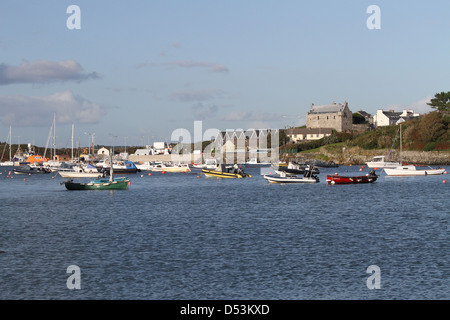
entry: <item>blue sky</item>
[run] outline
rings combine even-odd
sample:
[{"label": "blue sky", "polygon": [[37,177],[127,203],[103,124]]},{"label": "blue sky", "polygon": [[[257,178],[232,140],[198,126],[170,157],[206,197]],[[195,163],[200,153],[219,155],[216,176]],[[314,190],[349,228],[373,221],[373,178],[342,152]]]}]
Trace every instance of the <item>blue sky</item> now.
[{"label": "blue sky", "polygon": [[[370,1],[354,0],[332,1],[205,0],[123,1],[19,1],[5,0],[0,3],[0,141],[5,141],[12,125],[13,143],[21,142],[45,146],[55,111],[57,119],[56,130],[58,147],[70,147],[72,122],[74,126],[76,142],[86,146],[88,139],[86,133],[95,133],[95,142],[100,144],[139,145],[160,141],[170,141],[172,133],[179,127],[194,133],[194,120],[201,120],[203,130],[214,128],[220,129],[281,128],[304,124],[311,102],[317,105],[347,101],[353,113],[361,109],[373,114],[378,108],[400,110],[407,108],[424,113],[432,110],[425,104],[435,93],[450,90],[450,43],[448,39],[450,23],[446,16],[450,9],[448,0],[418,1]],[[81,29],[68,30],[66,20],[72,15],[65,12],[70,5],[77,5],[81,10]],[[381,30],[369,30],[365,22],[371,15],[365,11],[371,5],[379,5]]]}]

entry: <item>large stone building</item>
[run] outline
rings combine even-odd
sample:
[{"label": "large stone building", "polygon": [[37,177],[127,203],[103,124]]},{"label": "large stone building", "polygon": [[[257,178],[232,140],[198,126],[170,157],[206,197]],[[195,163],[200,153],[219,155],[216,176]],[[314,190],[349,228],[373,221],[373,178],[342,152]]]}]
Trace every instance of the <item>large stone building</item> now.
[{"label": "large stone building", "polygon": [[312,103],[310,110],[307,114],[307,128],[330,128],[334,129],[339,132],[350,130],[352,129],[352,113],[348,107],[348,103],[346,102],[343,104],[339,104],[333,103],[329,105],[325,105],[317,106]]}]

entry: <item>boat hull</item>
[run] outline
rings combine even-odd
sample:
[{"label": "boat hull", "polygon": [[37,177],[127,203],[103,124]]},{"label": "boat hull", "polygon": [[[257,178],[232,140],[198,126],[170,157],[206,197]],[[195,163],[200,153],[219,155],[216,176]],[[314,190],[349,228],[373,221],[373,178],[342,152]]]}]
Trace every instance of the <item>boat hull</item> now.
[{"label": "boat hull", "polygon": [[351,176],[327,175],[327,180],[326,180],[328,184],[359,184],[372,183],[376,181],[378,177],[378,176],[373,175],[363,176]]},{"label": "boat hull", "polygon": [[67,190],[127,190],[130,181],[127,177],[123,179],[114,179],[111,183],[111,181],[105,179],[101,180],[96,180],[86,183],[77,183],[70,181],[64,182],[65,186]]},{"label": "boat hull", "polygon": [[33,168],[28,170],[26,169],[23,170],[19,169],[15,169],[13,170],[14,174],[43,174],[50,173],[52,172],[48,169],[44,168],[40,169],[42,168],[35,169]]},{"label": "boat hull", "polygon": [[97,172],[98,173],[77,172],[59,171],[59,175],[64,178],[96,178],[99,176],[101,176],[101,173]]},{"label": "boat hull", "polygon": [[424,169],[418,170],[406,167],[403,168],[384,168],[384,170],[388,176],[419,176],[436,175],[440,175],[444,173],[446,169]]},{"label": "boat hull", "polygon": [[320,179],[313,177],[305,177],[299,178],[295,176],[291,176],[287,175],[285,177],[274,175],[264,175],[264,179],[271,183],[318,183]]},{"label": "boat hull", "polygon": [[230,173],[213,170],[202,169],[202,173],[209,177],[224,178],[242,178],[251,177],[251,175],[243,173],[244,174],[236,173]]}]

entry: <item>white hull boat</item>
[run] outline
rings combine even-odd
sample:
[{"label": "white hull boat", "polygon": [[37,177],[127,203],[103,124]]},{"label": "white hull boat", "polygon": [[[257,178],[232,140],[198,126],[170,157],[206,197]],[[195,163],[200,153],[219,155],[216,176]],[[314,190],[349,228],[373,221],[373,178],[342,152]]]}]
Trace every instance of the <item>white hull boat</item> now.
[{"label": "white hull boat", "polygon": [[64,178],[85,178],[87,177],[92,178],[96,178],[103,175],[99,172],[85,172],[67,171],[58,171],[59,175]]},{"label": "white hull boat", "polygon": [[151,171],[160,172],[190,172],[190,169],[188,165],[186,164],[175,164],[171,165],[171,164],[168,165],[162,164],[158,165],[157,165],[150,169]]},{"label": "white hull boat", "polygon": [[419,176],[436,175],[440,175],[444,173],[446,169],[442,168],[436,168],[436,169],[429,167],[429,169],[423,168],[425,169],[417,169],[417,167],[413,165],[407,165],[405,166],[400,166],[393,168],[384,168],[384,170],[388,176]]},{"label": "white hull boat", "polygon": [[381,169],[384,168],[392,168],[402,166],[401,162],[385,161],[385,156],[376,156],[374,157],[373,157],[372,161],[366,163],[367,167],[372,169],[375,168]]},{"label": "white hull boat", "polygon": [[311,173],[311,171],[306,174],[302,177],[299,177],[295,175],[287,174],[286,173],[281,171],[276,175],[264,175],[264,179],[265,179],[270,183],[317,183],[319,182],[319,178]]}]

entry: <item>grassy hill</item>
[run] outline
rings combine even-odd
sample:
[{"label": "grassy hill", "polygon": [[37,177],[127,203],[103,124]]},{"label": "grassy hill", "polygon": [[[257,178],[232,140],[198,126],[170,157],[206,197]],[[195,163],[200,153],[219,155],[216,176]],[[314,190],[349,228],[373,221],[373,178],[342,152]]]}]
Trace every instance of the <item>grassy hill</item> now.
[{"label": "grassy hill", "polygon": [[[395,126],[381,127],[374,130],[363,132],[358,132],[342,133],[334,132],[331,136],[318,140],[295,144],[288,144],[280,147],[281,152],[295,153],[300,152],[312,152],[323,146],[337,144],[340,148],[345,147],[349,148],[358,147],[365,150],[390,149],[393,144],[395,149],[398,149],[400,144],[399,125]],[[450,151],[450,129],[449,127],[450,117],[444,116],[439,112],[431,112],[413,120],[407,121],[402,124],[402,144],[403,150],[420,151]]]}]

